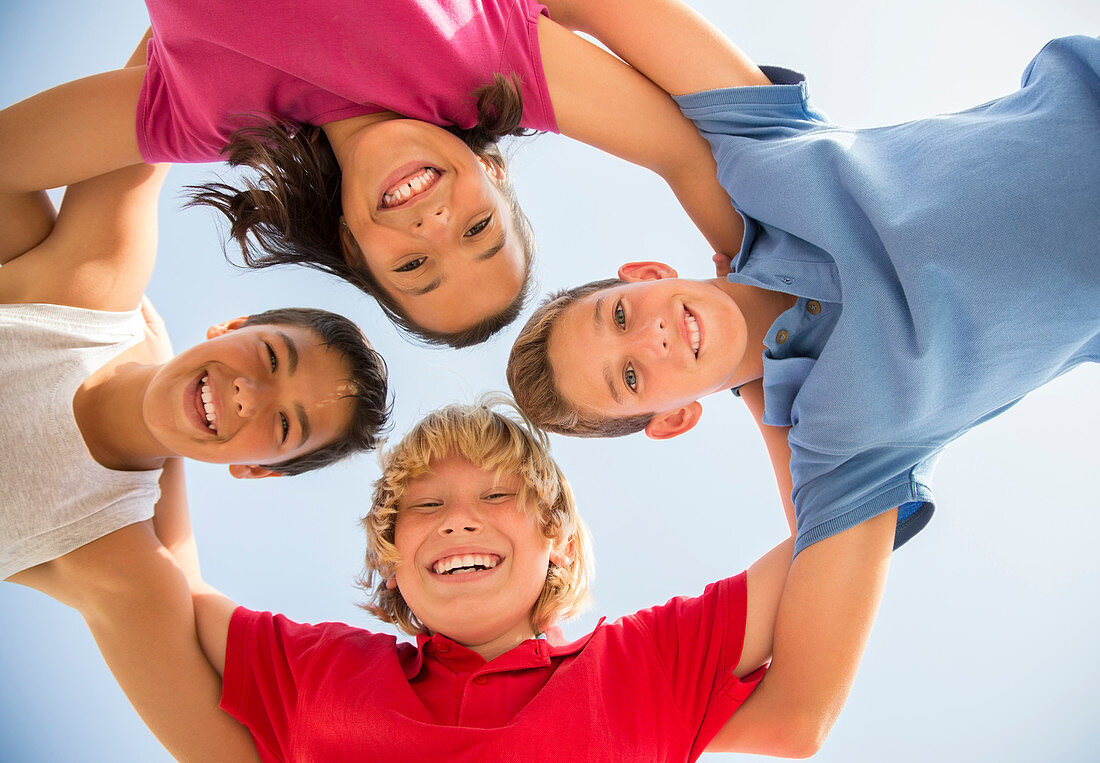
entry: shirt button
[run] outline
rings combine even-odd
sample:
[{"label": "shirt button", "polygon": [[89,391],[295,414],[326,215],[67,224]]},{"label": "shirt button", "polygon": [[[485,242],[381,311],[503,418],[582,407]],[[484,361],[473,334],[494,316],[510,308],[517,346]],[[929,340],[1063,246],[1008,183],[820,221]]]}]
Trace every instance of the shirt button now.
[{"label": "shirt button", "polygon": [[786,329],[781,329],[776,335],[775,339],[778,344],[782,344],[786,342],[789,338],[789,334]]},{"label": "shirt button", "polygon": [[821,303],[815,300],[811,300],[806,303],[806,310],[810,313],[815,315],[821,312]]},{"label": "shirt button", "polygon": [[436,646],[436,651],[439,653],[446,653],[449,651],[449,647],[446,643],[441,643]]},{"label": "shirt button", "polygon": [[484,676],[481,675],[474,677],[473,682],[477,685],[485,685],[488,679]]}]

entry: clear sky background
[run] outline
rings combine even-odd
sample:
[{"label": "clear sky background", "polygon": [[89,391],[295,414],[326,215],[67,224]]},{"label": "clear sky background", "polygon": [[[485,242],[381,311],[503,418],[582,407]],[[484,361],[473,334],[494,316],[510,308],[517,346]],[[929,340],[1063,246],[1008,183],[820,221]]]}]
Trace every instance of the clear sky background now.
[{"label": "clear sky background", "polygon": [[[1086,761],[1100,756],[1100,662],[1095,645],[1100,627],[1097,476],[1100,471],[1100,368],[1086,367],[1069,374],[948,448],[935,477],[938,507],[934,522],[895,556],[884,603],[852,695],[819,761]],[[1100,6],[1092,0],[928,0],[922,3],[698,0],[695,5],[758,61],[806,70],[816,105],[838,123],[855,126],[886,124],[973,106],[1017,88],[1022,69],[1047,39],[1067,33],[1100,34]],[[573,637],[592,629],[599,615],[618,617],[742,570],[786,533],[773,481],[757,430],[740,403],[725,393],[708,399],[701,426],[675,441],[654,443],[639,435],[616,441],[553,441],[596,539],[595,608],[564,628]],[[340,620],[370,628],[383,627],[356,607],[364,541],[357,523],[379,469],[367,455],[322,472],[280,480],[234,482],[223,467],[189,464],[190,504],[206,578],[238,602],[306,621]],[[149,292],[168,323],[177,349],[199,342],[207,325],[278,305],[322,306],[347,314],[361,323],[390,364],[397,436],[433,407],[505,386],[503,369],[514,328],[486,346],[459,352],[420,349],[401,341],[371,301],[340,282],[300,269],[245,273],[225,263],[211,212],[180,209],[181,188],[225,169],[208,165],[173,168],[162,198],[160,259]],[[513,142],[514,178],[540,241],[538,273],[543,291],[607,276],[624,260],[667,260],[687,276],[710,276],[710,252],[661,181],[642,170],[556,135]],[[169,759],[127,704],[77,614],[31,590],[0,584],[0,761],[156,761]],[[56,84],[123,64],[147,25],[146,8],[135,0],[90,3],[14,0],[0,9],[0,104],[8,104]]]}]

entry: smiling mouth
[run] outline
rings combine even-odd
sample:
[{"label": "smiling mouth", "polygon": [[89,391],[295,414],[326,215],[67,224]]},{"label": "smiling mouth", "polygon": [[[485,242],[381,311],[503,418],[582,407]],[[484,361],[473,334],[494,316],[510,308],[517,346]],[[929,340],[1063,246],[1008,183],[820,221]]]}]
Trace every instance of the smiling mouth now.
[{"label": "smiling mouth", "polygon": [[432,571],[439,575],[458,575],[487,570],[497,567],[502,560],[499,556],[492,554],[461,554],[442,558],[432,565]]},{"label": "smiling mouth", "polygon": [[203,422],[206,428],[215,435],[218,431],[217,422],[217,416],[213,400],[213,392],[209,383],[208,374],[204,372],[196,382],[195,389],[196,398],[195,408],[199,421]]},{"label": "smiling mouth", "polygon": [[684,324],[687,330],[691,348],[695,357],[698,358],[701,333],[696,319],[692,313],[684,306],[685,319],[684,317]]},{"label": "smiling mouth", "polygon": [[399,180],[383,192],[379,205],[379,209],[392,209],[403,205],[429,191],[438,181],[441,176],[442,171],[430,166],[424,166]]}]

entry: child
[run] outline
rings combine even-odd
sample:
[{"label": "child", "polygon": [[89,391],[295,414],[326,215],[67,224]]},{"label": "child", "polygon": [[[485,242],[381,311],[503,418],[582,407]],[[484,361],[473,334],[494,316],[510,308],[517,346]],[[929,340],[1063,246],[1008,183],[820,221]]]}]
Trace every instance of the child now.
[{"label": "child", "polygon": [[[0,215],[13,235],[5,242],[45,239],[23,252],[7,249],[0,275],[0,353],[4,367],[6,414],[0,428],[4,505],[0,517],[0,578],[39,589],[81,610],[115,676],[126,686],[133,675],[183,686],[163,712],[144,716],[151,729],[168,745],[190,733],[180,719],[202,724],[208,735],[205,759],[252,750],[240,727],[214,706],[218,687],[196,642],[190,593],[180,570],[197,579],[198,565],[183,495],[181,456],[228,464],[235,477],[258,477],[300,473],[374,446],[387,414],[386,367],[353,323],[323,310],[279,309],[210,328],[211,340],[172,359],[161,325],[146,303],[135,309],[154,263],[157,194],[167,168],[141,165],[109,173],[70,187],[54,223],[51,205],[39,193],[3,197]],[[152,517],[158,492],[175,510]]]},{"label": "child", "polygon": [[[196,199],[224,211],[250,266],[295,262],[334,273],[373,295],[393,321],[429,342],[462,346],[482,341],[517,316],[525,294],[533,247],[524,217],[511,192],[496,139],[525,129],[556,130],[658,172],[665,178],[716,251],[733,252],[740,235],[706,144],[661,90],[622,62],[567,30],[576,27],[597,36],[614,49],[625,40],[617,20],[599,16],[597,3],[550,2],[551,21],[539,3],[409,1],[369,8],[339,0],[303,5],[176,3],[149,1],[152,31],[147,65],[72,82],[10,108],[0,116],[0,192],[16,192],[70,183],[139,161],[209,161],[222,157],[260,170],[260,180],[242,190],[212,183]],[[256,114],[310,126],[289,137],[282,124],[246,130],[227,150],[234,129],[254,123]],[[456,125],[454,135],[434,125]]]},{"label": "child", "polygon": [[[248,611],[212,590],[195,594],[199,640],[223,683],[221,706],[248,726],[262,759],[360,760],[366,751],[380,758],[474,760],[685,760],[711,750],[755,749],[790,755],[809,752],[798,718],[810,708],[779,701],[791,688],[773,682],[762,703],[750,697],[771,649],[771,630],[790,555],[790,542],[780,544],[744,573],[710,585],[699,598],[680,598],[620,619],[568,644],[553,623],[577,611],[587,595],[588,543],[567,482],[548,454],[544,436],[487,405],[449,406],[427,416],[386,456],[365,523],[368,538],[364,586],[371,596],[366,608],[417,637],[415,646],[339,623],[300,625],[278,615]],[[169,704],[176,690],[145,676],[149,705]],[[175,756],[189,755],[193,747],[170,747]]]},{"label": "child", "polygon": [[[53,230],[42,243],[5,263],[0,273],[0,345],[8,413],[0,427],[0,455],[6,499],[0,529],[0,579],[58,557],[94,539],[152,515],[160,468],[166,459],[179,456],[228,465],[232,476],[252,478],[301,473],[373,447],[387,414],[386,368],[354,323],[325,311],[298,309],[275,310],[211,327],[208,341],[172,358],[160,356],[155,345],[145,339],[145,321],[138,306],[155,258],[155,199],[167,168],[141,164],[70,187]],[[23,220],[31,228],[42,221]]]},{"label": "child", "polygon": [[[740,88],[754,79],[725,43],[658,83],[673,93],[726,87],[676,98],[714,146],[721,178],[745,222],[745,237],[728,282],[674,281],[675,271],[660,263],[632,263],[619,270],[622,281],[596,282],[551,299],[525,327],[509,361],[509,382],[521,406],[539,425],[564,433],[598,436],[644,430],[656,439],[690,430],[701,414],[699,396],[738,387],[759,422],[788,504],[797,514],[798,550],[898,506],[898,546],[922,528],[933,511],[930,473],[945,443],[1012,405],[1029,391],[1082,362],[1100,359],[1100,273],[1095,260],[1100,231],[1100,144],[1091,138],[1100,128],[1100,40],[1068,37],[1050,43],[1028,67],[1021,91],[964,113],[875,130],[846,130],[824,123],[805,99],[805,86],[793,72],[767,70],[779,85]],[[684,25],[678,43],[690,47],[714,38],[705,30]]]}]

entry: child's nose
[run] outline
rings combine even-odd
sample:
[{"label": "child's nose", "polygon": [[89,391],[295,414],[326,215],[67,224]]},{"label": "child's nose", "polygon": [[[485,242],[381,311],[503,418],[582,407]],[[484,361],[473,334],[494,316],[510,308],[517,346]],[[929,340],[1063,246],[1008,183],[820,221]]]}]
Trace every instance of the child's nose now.
[{"label": "child's nose", "polygon": [[245,418],[251,417],[256,411],[260,397],[259,392],[251,380],[242,376],[233,380],[234,403],[238,415]]},{"label": "child's nose", "polygon": [[666,354],[668,349],[668,336],[663,319],[657,318],[652,321],[644,327],[641,332],[641,341],[642,347],[654,356],[662,356]]},{"label": "child's nose", "polygon": [[443,535],[466,534],[478,533],[482,528],[482,523],[476,511],[464,503],[457,503],[451,505],[445,512],[438,531]]},{"label": "child's nose", "polygon": [[413,229],[415,234],[430,239],[435,239],[444,236],[448,231],[451,215],[449,208],[444,205],[425,212],[424,216],[414,222]]}]

